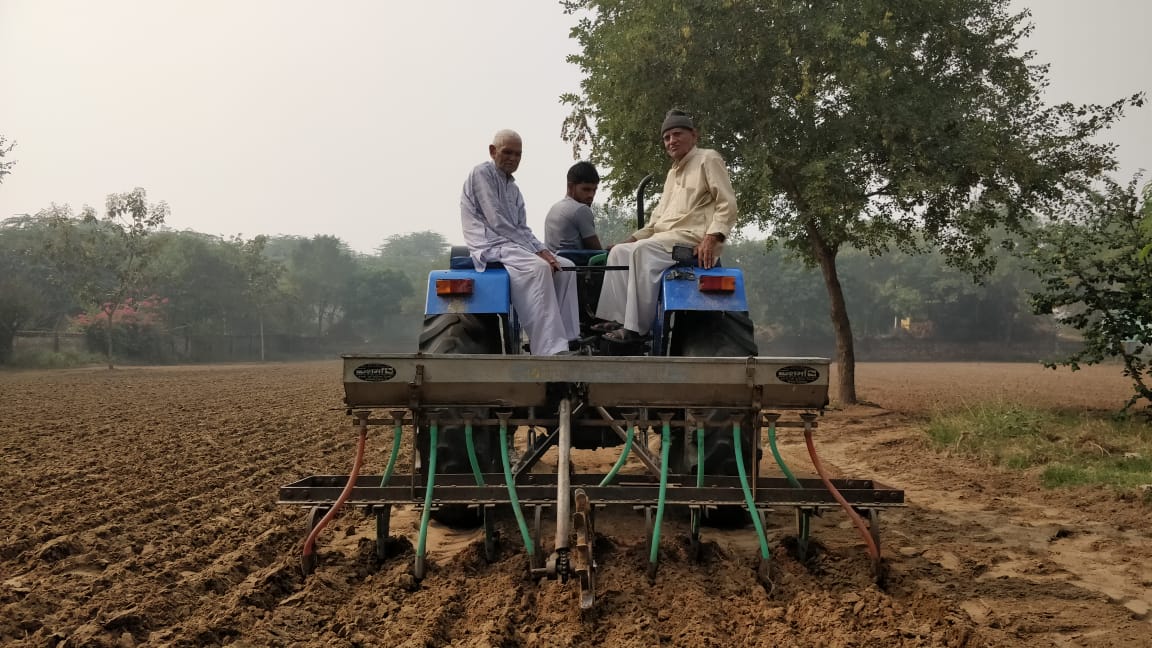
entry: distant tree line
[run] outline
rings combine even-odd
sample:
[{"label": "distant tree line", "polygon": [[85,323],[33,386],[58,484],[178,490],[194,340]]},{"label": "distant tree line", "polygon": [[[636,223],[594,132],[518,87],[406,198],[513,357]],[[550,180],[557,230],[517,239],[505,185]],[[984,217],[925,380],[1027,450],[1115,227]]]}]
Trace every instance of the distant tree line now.
[{"label": "distant tree line", "polygon": [[68,206],[53,205],[34,214],[17,216],[0,222],[0,365],[12,361],[16,332],[34,330],[56,334],[77,333],[88,336],[91,350],[106,356],[141,361],[197,359],[196,340],[214,336],[297,336],[330,339],[334,345],[350,342],[386,344],[397,323],[412,320],[416,328],[423,309],[423,290],[428,271],[446,263],[448,246],[443,236],[430,232],[391,236],[372,254],[358,254],[336,236],[229,238],[163,228],[167,205],[149,203],[142,188],[130,193],[109,195],[106,214],[101,217],[89,206],[76,213]]}]

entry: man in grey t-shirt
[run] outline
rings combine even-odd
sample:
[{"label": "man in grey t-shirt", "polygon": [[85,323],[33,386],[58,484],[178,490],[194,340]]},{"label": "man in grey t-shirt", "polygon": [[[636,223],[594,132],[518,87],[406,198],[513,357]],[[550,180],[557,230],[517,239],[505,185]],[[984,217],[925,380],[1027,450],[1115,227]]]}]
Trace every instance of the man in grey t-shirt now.
[{"label": "man in grey t-shirt", "polygon": [[566,197],[554,205],[546,216],[545,225],[545,243],[550,250],[575,249],[603,249],[595,229],[594,214],[590,207],[597,191],[600,178],[598,172],[592,164],[583,161],[575,164],[568,170]]}]

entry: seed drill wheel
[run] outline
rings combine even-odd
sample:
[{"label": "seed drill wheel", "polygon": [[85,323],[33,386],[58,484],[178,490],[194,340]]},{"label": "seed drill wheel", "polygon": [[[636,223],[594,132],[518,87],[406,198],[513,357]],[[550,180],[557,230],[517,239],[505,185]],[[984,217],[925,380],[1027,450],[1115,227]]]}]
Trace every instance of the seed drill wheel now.
[{"label": "seed drill wheel", "polygon": [[[683,357],[741,357],[756,356],[759,352],[754,336],[753,323],[746,312],[707,312],[677,312],[669,355]],[[699,413],[704,420],[704,475],[734,476],[738,474],[733,446],[732,431],[728,413],[721,410],[705,410]],[[749,522],[748,512],[738,505],[702,509],[702,522],[710,526],[726,528],[743,526]],[[696,439],[692,431],[687,434],[674,436],[670,455],[680,463],[677,472],[694,475],[698,469],[695,452],[684,453],[684,441],[688,438]],[[756,426],[746,423],[742,425],[742,439],[744,448],[756,448]],[[758,451],[756,461],[760,459]]]},{"label": "seed drill wheel", "polygon": [[[864,516],[868,521],[869,532],[876,547],[880,548],[880,511],[876,508],[868,508],[863,512]],[[872,568],[874,581],[882,588],[886,585],[887,572],[886,567],[882,560],[877,558],[873,560]]]},{"label": "seed drill wheel", "polygon": [[[419,350],[424,353],[449,354],[502,354],[500,320],[494,315],[443,314],[426,317],[419,341]],[[471,474],[472,470],[466,449],[465,426],[458,423],[442,424],[438,431],[437,456],[437,474]],[[476,425],[473,429],[475,453],[482,473],[501,473],[498,427]],[[454,528],[474,528],[484,523],[484,513],[482,507],[453,504],[441,506],[432,512],[432,519]],[[422,429],[417,432],[417,448],[420,460],[420,473],[425,476],[428,463],[429,439],[427,431]],[[462,413],[455,410],[443,410],[440,415],[441,420],[458,419]],[[485,408],[473,408],[472,412],[477,419],[490,418],[490,411]]]},{"label": "seed drill wheel", "polygon": [[700,530],[703,512],[703,507],[693,505],[690,509],[689,559],[693,561],[699,561],[701,556]]},{"label": "seed drill wheel", "polygon": [[309,535],[315,528],[330,509],[332,507],[322,506],[311,506],[309,510],[306,520],[305,536]]},{"label": "seed drill wheel", "polygon": [[373,511],[376,525],[376,554],[378,559],[382,561],[386,559],[387,555],[387,546],[390,534],[390,524],[391,510],[392,506],[389,504],[375,506]]},{"label": "seed drill wheel", "polygon": [[[306,517],[305,527],[305,537],[310,536],[312,532],[331,508],[326,506],[311,506]],[[301,570],[305,577],[313,572],[318,562],[318,554],[314,552],[312,553],[303,555],[301,559]]]},{"label": "seed drill wheel", "polygon": [[482,513],[484,532],[484,546],[485,558],[489,563],[495,562],[498,556],[497,537],[495,526],[495,506],[487,505],[482,507]]},{"label": "seed drill wheel", "polygon": [[535,552],[530,563],[530,569],[542,568],[543,564],[543,553],[542,549],[543,531],[543,520],[544,506],[540,505],[535,505],[534,510],[533,531],[532,536],[535,548]]}]

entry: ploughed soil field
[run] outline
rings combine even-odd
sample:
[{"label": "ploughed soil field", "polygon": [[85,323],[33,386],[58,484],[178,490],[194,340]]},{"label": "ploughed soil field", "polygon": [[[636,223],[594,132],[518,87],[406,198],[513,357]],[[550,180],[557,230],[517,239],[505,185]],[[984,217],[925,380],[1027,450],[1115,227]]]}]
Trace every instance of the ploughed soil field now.
[{"label": "ploughed soil field", "polygon": [[[866,478],[906,491],[907,507],[884,512],[880,538],[889,576],[883,589],[872,583],[864,543],[842,512],[830,511],[812,521],[816,552],[807,564],[796,560],[792,510],[773,511],[768,520],[776,588],[769,594],[754,577],[758,546],[751,529],[705,530],[702,559],[694,563],[686,558],[685,516],[669,513],[661,543],[661,566],[654,586],[645,577],[644,518],[630,509],[606,511],[597,516],[599,595],[595,609],[580,613],[573,584],[525,579],[525,555],[510,511],[499,515],[500,558],[486,563],[480,533],[432,527],[428,577],[418,584],[411,575],[417,511],[404,508],[393,513],[393,557],[379,563],[374,553],[374,519],[359,510],[344,510],[318,538],[319,567],[305,580],[298,569],[307,511],[276,504],[278,487],[309,475],[348,473],[357,437],[342,409],[339,363],[316,363],[0,373],[0,646],[691,646],[1152,646],[1152,506],[1105,489],[1044,490],[1035,473],[1006,471],[932,450],[920,426],[932,408],[993,399],[1076,410],[1114,410],[1130,392],[1118,367],[1052,371],[1031,364],[863,364],[858,367],[859,396],[870,404],[828,411],[820,420],[815,440],[824,462],[836,476]],[[801,434],[792,428],[780,430],[782,451],[800,477],[812,474]],[[388,429],[372,428],[364,471],[379,476],[386,461]],[[616,450],[574,451],[577,468],[606,466]],[[762,471],[776,475],[768,456]]]}]

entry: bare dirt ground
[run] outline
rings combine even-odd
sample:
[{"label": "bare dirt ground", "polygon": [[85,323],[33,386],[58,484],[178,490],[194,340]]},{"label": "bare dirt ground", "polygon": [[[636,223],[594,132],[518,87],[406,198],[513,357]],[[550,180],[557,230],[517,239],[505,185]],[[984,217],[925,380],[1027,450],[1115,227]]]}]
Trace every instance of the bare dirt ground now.
[{"label": "bare dirt ground", "polygon": [[[822,548],[811,565],[790,556],[791,512],[778,512],[769,531],[778,582],[770,597],[753,576],[757,545],[751,531],[706,531],[703,563],[686,560],[681,519],[670,520],[662,542],[659,581],[650,587],[644,575],[643,522],[628,510],[598,517],[601,593],[595,611],[580,614],[570,585],[525,580],[522,546],[509,519],[502,522],[502,558],[486,564],[477,534],[434,529],[429,577],[417,585],[410,576],[412,551],[405,539],[394,543],[400,554],[381,564],[374,557],[372,520],[356,510],[343,513],[319,538],[319,570],[306,580],[297,569],[306,511],[275,505],[278,487],[311,474],[348,473],[356,438],[340,406],[339,365],[327,363],[0,373],[0,646],[443,646],[1152,646],[1152,506],[1100,489],[1044,491],[1033,474],[1009,472],[936,452],[927,445],[918,424],[933,407],[992,399],[1077,410],[1115,408],[1129,393],[1117,367],[1055,372],[1024,364],[865,364],[858,367],[859,396],[876,405],[832,410],[821,419],[816,439],[824,461],[840,476],[868,478],[906,490],[908,507],[883,514],[882,547],[890,575],[884,590],[870,583],[867,555],[856,532],[838,511],[816,519],[812,532]],[[798,472],[808,463],[800,434],[782,430],[781,448]],[[380,474],[388,445],[380,435],[371,438],[365,471]],[[414,512],[398,511],[392,533],[414,538]]]}]

